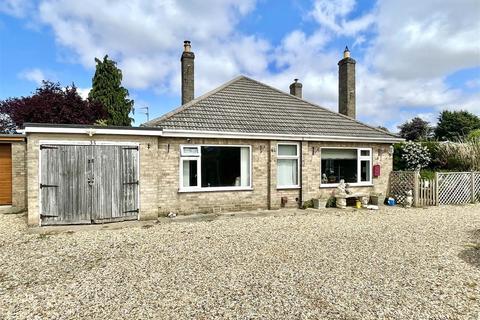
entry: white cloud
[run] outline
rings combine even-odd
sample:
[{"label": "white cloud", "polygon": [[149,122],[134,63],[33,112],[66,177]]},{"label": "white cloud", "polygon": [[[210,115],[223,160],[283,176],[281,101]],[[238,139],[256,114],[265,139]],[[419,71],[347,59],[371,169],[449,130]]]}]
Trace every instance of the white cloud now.
[{"label": "white cloud", "polygon": [[426,0],[422,1],[413,0],[397,1],[380,1],[376,18],[378,34],[367,55],[372,58],[372,64],[386,75],[402,79],[442,77],[459,69],[472,67],[480,65],[480,21],[479,16],[480,4],[477,0],[447,1]]},{"label": "white cloud", "polygon": [[1,12],[17,17],[24,17],[33,6],[33,5],[30,1],[26,0],[2,0],[0,3],[0,12]]},{"label": "white cloud", "polygon": [[[223,80],[227,75],[235,74],[244,69],[248,72],[266,65],[262,52],[268,47],[266,43],[252,36],[236,34],[235,27],[240,18],[252,10],[255,4],[255,0],[238,0],[173,1],[167,0],[161,1],[138,0],[115,2],[104,0],[71,1],[67,0],[43,0],[39,6],[40,20],[53,28],[57,42],[73,51],[83,65],[90,68],[94,68],[94,57],[102,57],[106,54],[118,62],[123,71],[126,86],[143,89],[152,88],[160,92],[170,92],[177,89],[177,84],[173,85],[172,80],[177,78],[179,73],[179,60],[184,39],[191,40],[195,53],[199,58],[196,66],[198,70],[202,70],[202,64],[211,64],[218,68],[217,72],[209,69],[205,75],[219,74]],[[207,84],[216,83],[218,78],[207,78]],[[219,64],[223,59],[228,60],[230,66]],[[200,77],[199,87],[201,91],[205,86]],[[246,59],[245,55],[249,55],[253,59]],[[237,58],[242,54],[242,59]]]},{"label": "white cloud", "polygon": [[314,3],[314,7],[311,13],[311,15],[320,26],[330,30],[338,34],[353,36],[371,26],[374,22],[374,14],[369,13],[354,19],[348,19],[348,15],[355,9],[356,4],[355,0],[316,0]]},{"label": "white cloud", "polygon": [[20,78],[23,79],[33,82],[39,85],[41,84],[43,80],[48,80],[48,78],[43,71],[38,68],[32,68],[34,69],[30,69],[22,71],[19,75]]},{"label": "white cloud", "polygon": [[83,99],[87,99],[88,97],[89,91],[90,93],[91,88],[81,88],[77,87],[77,91],[78,93]]}]

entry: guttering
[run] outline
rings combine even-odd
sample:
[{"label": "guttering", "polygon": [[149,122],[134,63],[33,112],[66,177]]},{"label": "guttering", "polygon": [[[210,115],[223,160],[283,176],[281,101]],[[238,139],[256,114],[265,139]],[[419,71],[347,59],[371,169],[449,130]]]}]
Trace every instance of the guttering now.
[{"label": "guttering", "polygon": [[24,133],[43,133],[76,134],[88,134],[89,136],[98,135],[125,135],[148,136],[162,136],[162,130],[140,129],[136,129],[128,128],[130,129],[113,128],[91,127],[55,127],[49,126],[45,127],[39,126],[26,126],[23,130]]},{"label": "guttering", "polygon": [[46,133],[69,134],[87,134],[91,136],[99,134],[102,135],[125,135],[148,136],[154,136],[192,138],[243,139],[268,140],[301,141],[321,141],[344,142],[388,143],[402,142],[405,139],[400,138],[351,137],[343,136],[298,135],[290,134],[247,133],[241,132],[223,132],[211,131],[160,129],[144,128],[113,128],[91,127],[38,126],[36,125],[30,126],[26,125],[22,132],[26,134],[29,133]]},{"label": "guttering", "polygon": [[21,133],[17,134],[0,134],[0,142],[19,142],[25,141],[25,135]]},{"label": "guttering", "polygon": [[241,139],[277,140],[296,141],[323,141],[346,142],[395,143],[404,141],[404,138],[383,138],[361,137],[331,136],[302,135],[282,134],[253,133],[233,132],[200,131],[194,130],[181,130],[163,129],[162,137],[177,137],[200,138],[218,138]]}]

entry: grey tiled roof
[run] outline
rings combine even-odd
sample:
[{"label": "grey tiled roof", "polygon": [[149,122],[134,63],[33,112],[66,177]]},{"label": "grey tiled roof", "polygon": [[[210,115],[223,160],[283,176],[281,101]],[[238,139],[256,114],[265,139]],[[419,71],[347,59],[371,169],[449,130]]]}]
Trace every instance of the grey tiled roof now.
[{"label": "grey tiled roof", "polygon": [[350,118],[311,103],[244,76],[240,76],[218,88],[160,117],[147,122],[142,126],[157,127],[164,129],[229,132],[277,134],[352,137],[360,137],[384,139],[399,138],[394,135],[366,125]]}]

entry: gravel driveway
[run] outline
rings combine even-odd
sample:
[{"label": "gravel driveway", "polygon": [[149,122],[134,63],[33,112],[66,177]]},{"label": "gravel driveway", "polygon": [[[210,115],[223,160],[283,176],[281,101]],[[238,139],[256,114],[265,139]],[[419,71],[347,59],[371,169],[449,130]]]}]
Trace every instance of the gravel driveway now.
[{"label": "gravel driveway", "polygon": [[224,217],[210,221],[138,224],[116,230],[86,230],[47,235],[27,233],[24,215],[0,215],[0,319],[299,319],[480,319],[480,249],[474,245],[480,243],[480,204],[460,207],[449,206],[425,209],[384,208],[380,212],[323,210],[286,210],[261,217]]}]

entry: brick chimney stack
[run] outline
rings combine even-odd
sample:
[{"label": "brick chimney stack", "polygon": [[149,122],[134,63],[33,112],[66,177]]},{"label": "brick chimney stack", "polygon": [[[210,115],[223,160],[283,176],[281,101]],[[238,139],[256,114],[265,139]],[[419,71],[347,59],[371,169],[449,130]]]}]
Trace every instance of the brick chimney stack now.
[{"label": "brick chimney stack", "polygon": [[191,52],[191,42],[187,40],[184,43],[184,50],[181,57],[181,83],[182,105],[185,104],[194,99],[194,62],[195,56],[193,52]]},{"label": "brick chimney stack", "polygon": [[338,99],[339,105],[339,113],[343,114],[354,119],[356,118],[356,110],[355,75],[355,67],[356,61],[350,57],[350,52],[347,46],[344,51],[343,59],[338,62],[339,70],[339,95]]},{"label": "brick chimney stack", "polygon": [[302,98],[302,85],[299,81],[298,83],[298,79],[294,79],[294,83],[293,83],[289,86],[290,90],[290,94],[296,96],[300,98]]}]

